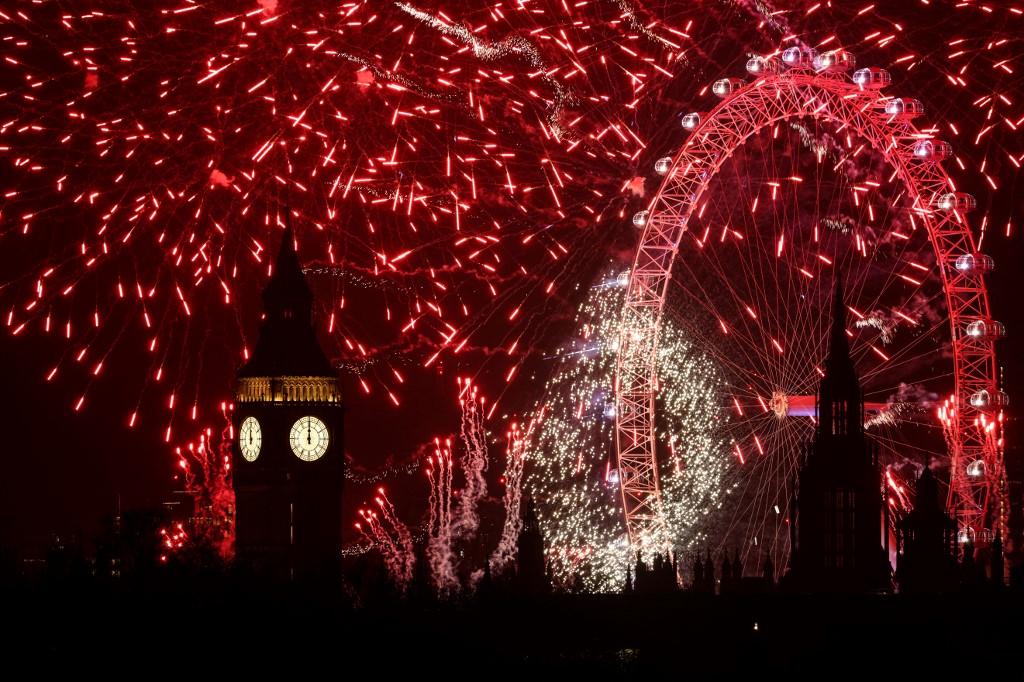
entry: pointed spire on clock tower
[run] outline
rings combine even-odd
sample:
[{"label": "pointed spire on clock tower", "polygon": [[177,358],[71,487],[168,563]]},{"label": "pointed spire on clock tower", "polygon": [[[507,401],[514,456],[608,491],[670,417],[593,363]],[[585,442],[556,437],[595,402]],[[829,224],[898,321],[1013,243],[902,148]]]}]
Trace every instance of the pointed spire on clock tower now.
[{"label": "pointed spire on clock tower", "polygon": [[812,439],[801,447],[797,494],[790,507],[791,560],[785,583],[804,591],[885,591],[891,588],[889,559],[882,540],[888,537],[888,517],[883,512],[883,479],[878,460],[878,445],[864,434],[862,392],[847,337],[847,318],[842,281],[837,274],[832,298],[832,323],[817,404],[818,425]]},{"label": "pointed spire on clock tower", "polygon": [[334,376],[335,372],[318,343],[312,321],[313,294],[302,270],[295,247],[295,238],[289,225],[284,232],[272,274],[262,295],[264,319],[252,357],[240,371],[238,377],[275,376]]},{"label": "pointed spire on clock tower", "polygon": [[237,373],[234,422],[237,436],[232,471],[236,502],[235,547],[238,561],[260,575],[288,579],[306,579],[336,575],[340,560],[341,538],[341,499],[345,469],[342,390],[335,370],[319,344],[313,321],[314,294],[304,275],[295,246],[295,239],[290,224],[284,231],[277,257],[262,296],[264,315],[252,356]]},{"label": "pointed spire on clock tower", "polygon": [[818,400],[819,432],[824,435],[860,435],[863,430],[863,406],[858,376],[852,359],[846,330],[847,318],[841,275],[836,274],[832,304],[832,325],[830,331],[828,353],[825,362],[824,374],[820,386]]}]

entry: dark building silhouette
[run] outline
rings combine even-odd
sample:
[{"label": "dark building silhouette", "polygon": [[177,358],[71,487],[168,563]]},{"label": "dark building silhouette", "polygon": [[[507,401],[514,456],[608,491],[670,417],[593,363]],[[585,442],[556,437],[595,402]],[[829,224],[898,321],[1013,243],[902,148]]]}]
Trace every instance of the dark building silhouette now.
[{"label": "dark building silhouette", "polygon": [[973,542],[965,542],[961,544],[961,558],[958,569],[959,584],[960,588],[969,591],[983,590],[992,588],[999,589],[1005,587],[1005,579],[1004,575],[1005,565],[1001,533],[997,533],[990,545],[980,551],[976,549]]},{"label": "dark building silhouette", "polygon": [[550,592],[551,582],[547,571],[543,537],[532,498],[527,498],[522,513],[522,524],[517,540],[517,550],[516,571],[513,583],[516,592],[532,595],[540,595]]},{"label": "dark building silhouette", "polygon": [[997,532],[990,548],[991,553],[990,562],[990,571],[989,578],[993,586],[1000,588],[1005,586],[1004,576],[1005,568],[1004,553],[1001,533]]},{"label": "dark building silhouette", "polygon": [[974,590],[981,589],[984,585],[985,581],[982,566],[980,566],[976,560],[975,554],[976,550],[973,542],[966,542],[962,544],[962,557],[959,566],[959,579],[960,587],[967,590]]},{"label": "dark building silhouette", "polygon": [[[650,563],[645,562],[638,552],[634,566],[632,585],[626,590],[640,594],[662,594],[678,590],[678,566],[675,558],[670,552],[663,554],[656,554],[651,558]],[[629,572],[627,571],[627,581]]]},{"label": "dark building silhouette", "polygon": [[476,586],[475,595],[477,599],[484,602],[494,599],[497,593],[497,586],[491,568],[491,564],[489,560],[484,560],[483,565],[482,574]]},{"label": "dark building silhouette", "polygon": [[341,501],[344,466],[342,393],[336,373],[318,343],[312,319],[313,294],[301,269],[290,228],[284,234],[271,279],[262,295],[265,316],[253,354],[237,375],[233,469],[233,485],[236,495],[236,557],[241,564],[260,574],[282,578],[305,577],[334,570],[340,561],[341,533]]},{"label": "dark building silhouette", "polygon": [[738,551],[734,551],[732,560],[723,559],[721,577],[719,581],[719,594],[726,595],[743,595],[766,594],[774,591],[775,585],[774,567],[770,558],[766,558],[759,575],[743,575],[743,563],[739,556]]},{"label": "dark building silhouette", "polygon": [[741,592],[747,588],[751,580],[747,580],[747,585],[744,584],[743,569],[742,561],[737,550],[734,550],[732,559],[730,560],[727,551],[723,552],[723,558],[721,564],[719,590],[721,594]]},{"label": "dark building silhouette", "polygon": [[916,483],[915,503],[913,510],[896,525],[897,558],[896,579],[901,592],[935,592],[955,589],[959,581],[957,535],[957,525],[954,519],[946,512],[938,490],[938,482],[927,465]]},{"label": "dark building silhouette", "polygon": [[696,554],[693,565],[693,579],[690,588],[691,591],[698,592],[702,591],[705,584],[704,575],[704,566],[699,554]]},{"label": "dark building silhouette", "polygon": [[701,591],[711,594],[716,593],[717,582],[713,560],[710,553],[710,550],[706,550],[705,556],[703,576],[703,582]]},{"label": "dark building silhouette", "polygon": [[86,555],[81,539],[77,533],[69,534],[53,534],[50,546],[47,551],[45,561],[45,577],[48,581],[56,583],[83,583],[92,577],[92,567]]},{"label": "dark building silhouette", "polygon": [[710,594],[715,594],[717,585],[714,564],[709,550],[706,550],[704,559],[702,559],[699,552],[695,555],[692,574],[693,576],[693,581],[689,588],[691,592]]},{"label": "dark building silhouette", "polygon": [[787,584],[791,588],[809,591],[845,591],[886,590],[891,588],[890,568],[886,551],[882,545],[883,529],[887,524],[882,492],[882,479],[875,445],[865,437],[863,425],[863,403],[860,385],[850,354],[846,330],[846,313],[841,282],[837,279],[833,302],[833,316],[829,348],[817,401],[817,427],[811,442],[806,445],[795,498],[791,506],[791,561]]},{"label": "dark building silhouette", "polygon": [[171,523],[171,516],[166,508],[129,510],[103,519],[103,528],[96,542],[95,572],[96,578],[113,580],[122,579],[145,579],[153,576],[159,569],[167,552],[161,530]]}]

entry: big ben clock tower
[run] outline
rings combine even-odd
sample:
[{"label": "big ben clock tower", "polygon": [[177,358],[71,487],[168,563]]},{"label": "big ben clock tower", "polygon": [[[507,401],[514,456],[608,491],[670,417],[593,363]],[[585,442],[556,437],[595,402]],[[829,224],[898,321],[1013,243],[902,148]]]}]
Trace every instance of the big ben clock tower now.
[{"label": "big ben clock tower", "polygon": [[233,485],[236,495],[236,554],[238,561],[262,575],[293,579],[326,574],[339,565],[341,541],[341,498],[344,467],[342,394],[337,376],[318,343],[312,321],[313,295],[301,269],[290,228],[285,231],[271,278],[263,293],[264,319],[253,354],[237,374],[235,422],[236,441],[233,450]]}]

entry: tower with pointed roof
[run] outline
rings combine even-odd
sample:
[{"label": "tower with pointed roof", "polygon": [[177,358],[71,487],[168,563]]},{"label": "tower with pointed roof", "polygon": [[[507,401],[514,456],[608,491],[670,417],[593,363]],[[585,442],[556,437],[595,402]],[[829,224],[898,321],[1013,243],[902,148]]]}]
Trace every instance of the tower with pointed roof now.
[{"label": "tower with pointed roof", "polygon": [[956,588],[959,577],[957,562],[957,523],[945,510],[938,488],[938,482],[927,464],[916,483],[914,508],[896,525],[897,563],[896,577],[901,592],[925,592],[948,591]]},{"label": "tower with pointed roof", "polygon": [[550,591],[551,585],[547,570],[543,536],[532,497],[527,497],[522,512],[522,523],[517,540],[517,552],[515,584],[520,593],[531,595],[541,595]]},{"label": "tower with pointed roof", "polygon": [[888,590],[891,586],[891,571],[883,544],[888,532],[882,493],[882,477],[875,445],[864,434],[862,391],[850,353],[846,329],[846,313],[842,285],[837,277],[834,293],[829,347],[817,400],[817,426],[812,440],[805,445],[795,498],[792,504],[794,530],[788,583],[798,589],[810,591],[849,591]]},{"label": "tower with pointed roof", "polygon": [[291,228],[285,230],[272,274],[262,296],[264,316],[253,354],[237,373],[234,426],[236,439],[233,450],[233,483],[236,495],[236,557],[240,563],[262,575],[287,579],[323,575],[336,569],[341,557],[341,500],[344,466],[342,394],[337,375],[318,342],[313,324],[313,293],[303,273]]}]

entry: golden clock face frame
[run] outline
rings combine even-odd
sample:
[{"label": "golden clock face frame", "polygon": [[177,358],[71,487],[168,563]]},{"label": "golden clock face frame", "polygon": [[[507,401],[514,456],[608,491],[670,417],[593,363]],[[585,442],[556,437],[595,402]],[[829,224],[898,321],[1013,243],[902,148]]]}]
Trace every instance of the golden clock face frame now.
[{"label": "golden clock face frame", "polygon": [[302,416],[292,426],[290,434],[290,444],[293,452],[301,461],[312,462],[318,460],[325,454],[329,444],[329,435],[326,423],[314,416]]},{"label": "golden clock face frame", "polygon": [[262,435],[260,423],[255,417],[249,416],[244,419],[239,429],[239,433],[238,437],[239,447],[242,457],[248,462],[255,462],[260,453],[262,441]]}]

